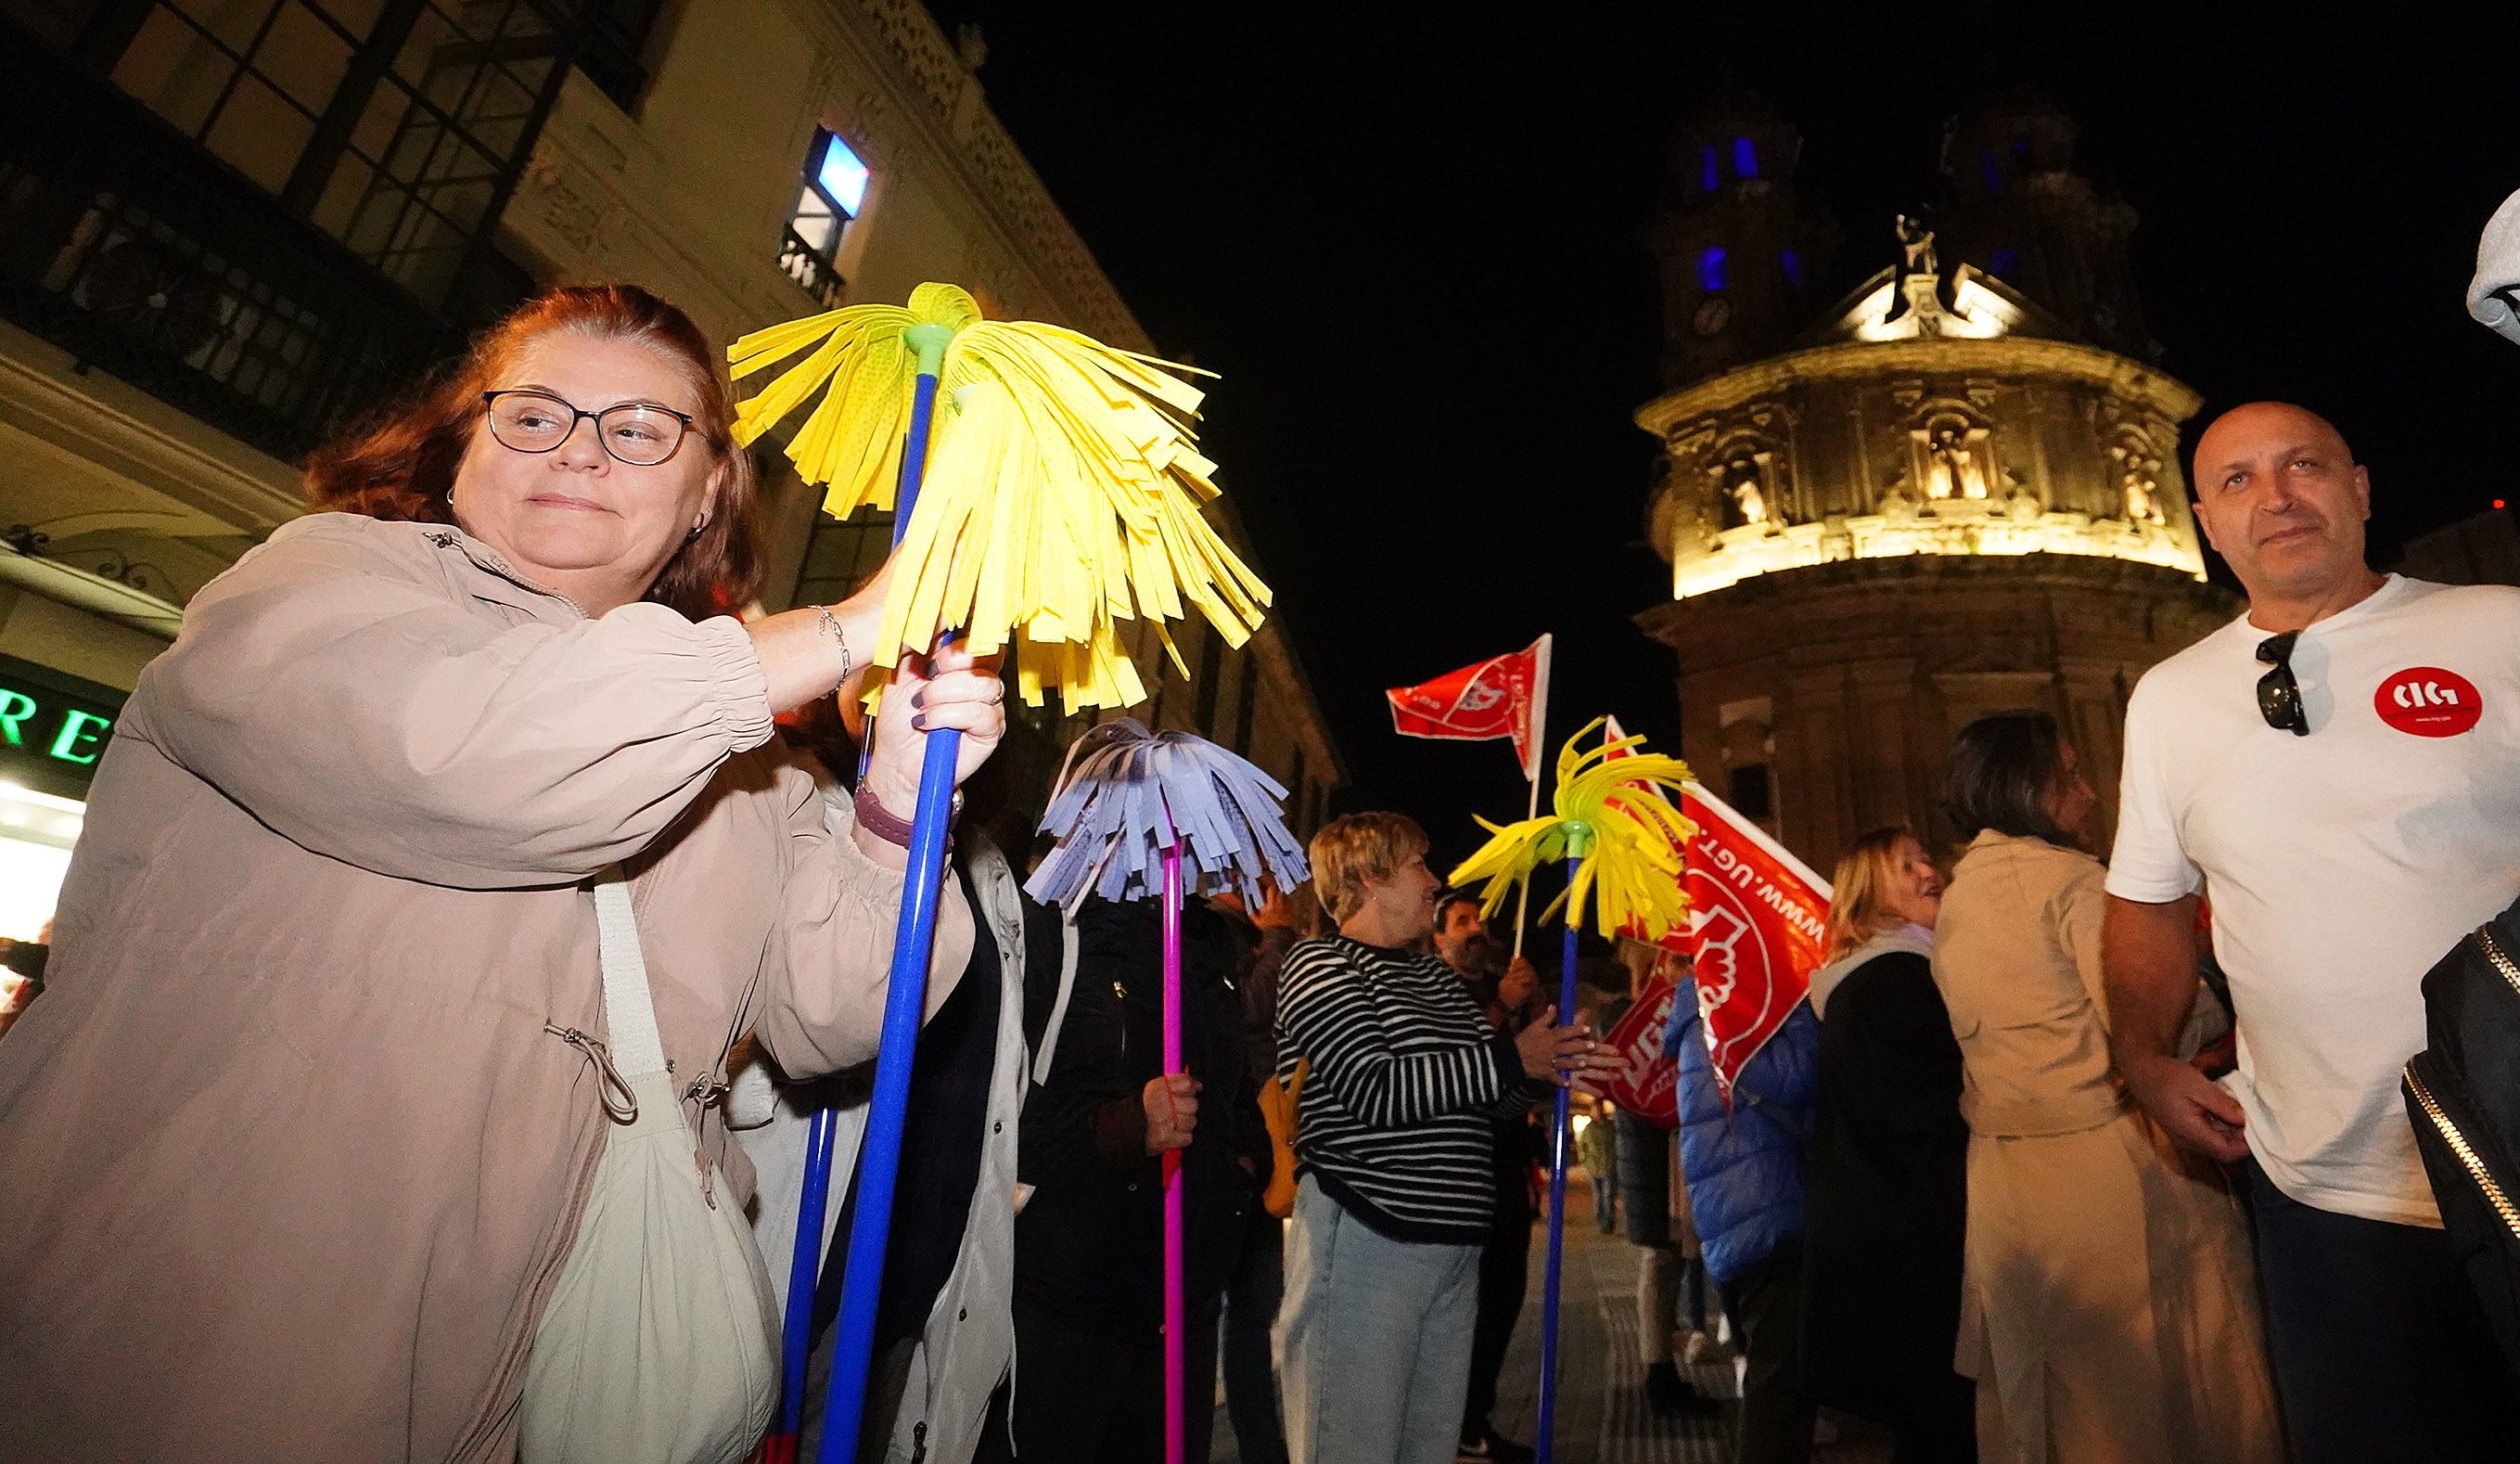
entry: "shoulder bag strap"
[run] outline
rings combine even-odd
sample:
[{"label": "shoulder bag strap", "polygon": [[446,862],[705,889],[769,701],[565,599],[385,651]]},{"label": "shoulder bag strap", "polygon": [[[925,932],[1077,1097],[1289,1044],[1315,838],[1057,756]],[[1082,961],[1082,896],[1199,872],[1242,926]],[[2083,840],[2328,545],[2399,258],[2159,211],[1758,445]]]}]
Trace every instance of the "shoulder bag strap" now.
[{"label": "shoulder bag strap", "polygon": [[608,1045],[613,1065],[624,1079],[667,1071],[626,875],[617,863],[599,872],[593,879]]}]

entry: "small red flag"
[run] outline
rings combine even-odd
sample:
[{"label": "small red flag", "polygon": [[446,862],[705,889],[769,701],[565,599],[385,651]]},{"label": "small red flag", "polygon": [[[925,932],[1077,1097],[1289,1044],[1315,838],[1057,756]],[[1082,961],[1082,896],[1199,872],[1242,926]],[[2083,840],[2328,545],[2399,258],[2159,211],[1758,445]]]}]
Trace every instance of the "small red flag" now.
[{"label": "small red flag", "polygon": [[1421,684],[1387,690],[1396,732],[1406,736],[1442,740],[1511,739],[1527,779],[1538,777],[1540,746],[1538,720],[1545,710],[1552,638],[1546,634],[1523,651],[1490,659]]}]

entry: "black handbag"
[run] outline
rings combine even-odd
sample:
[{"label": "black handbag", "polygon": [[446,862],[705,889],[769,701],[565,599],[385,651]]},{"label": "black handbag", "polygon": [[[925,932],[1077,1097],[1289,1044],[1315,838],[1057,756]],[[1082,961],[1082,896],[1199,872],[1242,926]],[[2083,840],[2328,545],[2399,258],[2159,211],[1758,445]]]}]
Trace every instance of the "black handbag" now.
[{"label": "black handbag", "polygon": [[2425,976],[2422,985],[2427,1017],[2427,1048],[2407,1063],[2401,1085],[2417,1142],[2449,1237],[2512,1368],[2520,1371],[2520,1171],[2512,1162],[2520,1153],[2520,903],[2465,938]]}]

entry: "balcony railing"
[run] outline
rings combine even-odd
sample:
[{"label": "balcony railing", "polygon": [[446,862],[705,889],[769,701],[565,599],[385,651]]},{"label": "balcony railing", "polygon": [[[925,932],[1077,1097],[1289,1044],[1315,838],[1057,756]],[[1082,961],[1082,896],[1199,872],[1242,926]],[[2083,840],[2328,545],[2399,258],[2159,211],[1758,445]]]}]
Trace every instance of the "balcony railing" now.
[{"label": "balcony railing", "polygon": [[827,308],[836,308],[842,301],[844,282],[827,259],[793,229],[784,231],[779,261],[780,267]]},{"label": "balcony railing", "polygon": [[226,168],[112,85],[69,70],[31,47],[0,46],[0,315],[69,352],[270,453],[293,460],[462,344],[460,333],[329,236],[283,211],[270,196]]}]

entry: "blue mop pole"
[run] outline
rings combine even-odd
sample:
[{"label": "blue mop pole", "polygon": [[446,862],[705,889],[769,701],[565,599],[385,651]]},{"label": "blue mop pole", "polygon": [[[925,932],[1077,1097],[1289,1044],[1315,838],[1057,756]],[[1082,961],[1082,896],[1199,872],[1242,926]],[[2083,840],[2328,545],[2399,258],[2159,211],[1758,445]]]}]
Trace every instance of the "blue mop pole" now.
[{"label": "blue mop pole", "polygon": [[[927,741],[880,1040],[870,1119],[860,1149],[859,1181],[819,1459],[854,1458],[898,1165],[910,1072],[923,1008],[926,968],[931,951],[960,734],[943,731]],[[778,1431],[772,1437],[771,1464],[794,1459],[801,1425],[812,1314],[834,1147],[836,1112],[827,1107],[813,1115],[783,1338],[783,1390]],[[897,484],[892,539],[897,547],[911,517],[923,477],[943,352],[953,333],[942,326],[918,326],[904,333],[920,362]]]},{"label": "blue mop pole", "polygon": [[[1559,1312],[1570,1114],[1570,1088],[1559,1085],[1554,1092],[1551,1162],[1548,1243],[1545,1280],[1538,1421],[1535,1447],[1538,1464],[1551,1464],[1553,1452],[1554,1404],[1558,1373]],[[1571,897],[1563,916],[1564,929],[1556,1020],[1562,1025],[1573,1022],[1576,1003],[1576,971],[1579,923]],[[1572,852],[1565,866],[1570,891],[1582,864],[1581,852]],[[1570,850],[1581,846],[1570,839]]]},{"label": "blue mop pole", "polygon": [[[828,1212],[831,1173],[836,1142],[837,1109],[827,1107],[816,1110],[810,1121],[798,1226],[792,1248],[787,1308],[784,1317],[781,1407],[764,1464],[794,1464],[801,1428],[812,1315],[822,1259],[823,1232]],[[891,542],[898,547],[922,485],[937,382],[934,370],[925,368],[916,382],[904,452],[898,475]],[[865,737],[857,772],[863,780],[874,742],[870,731]]]}]

